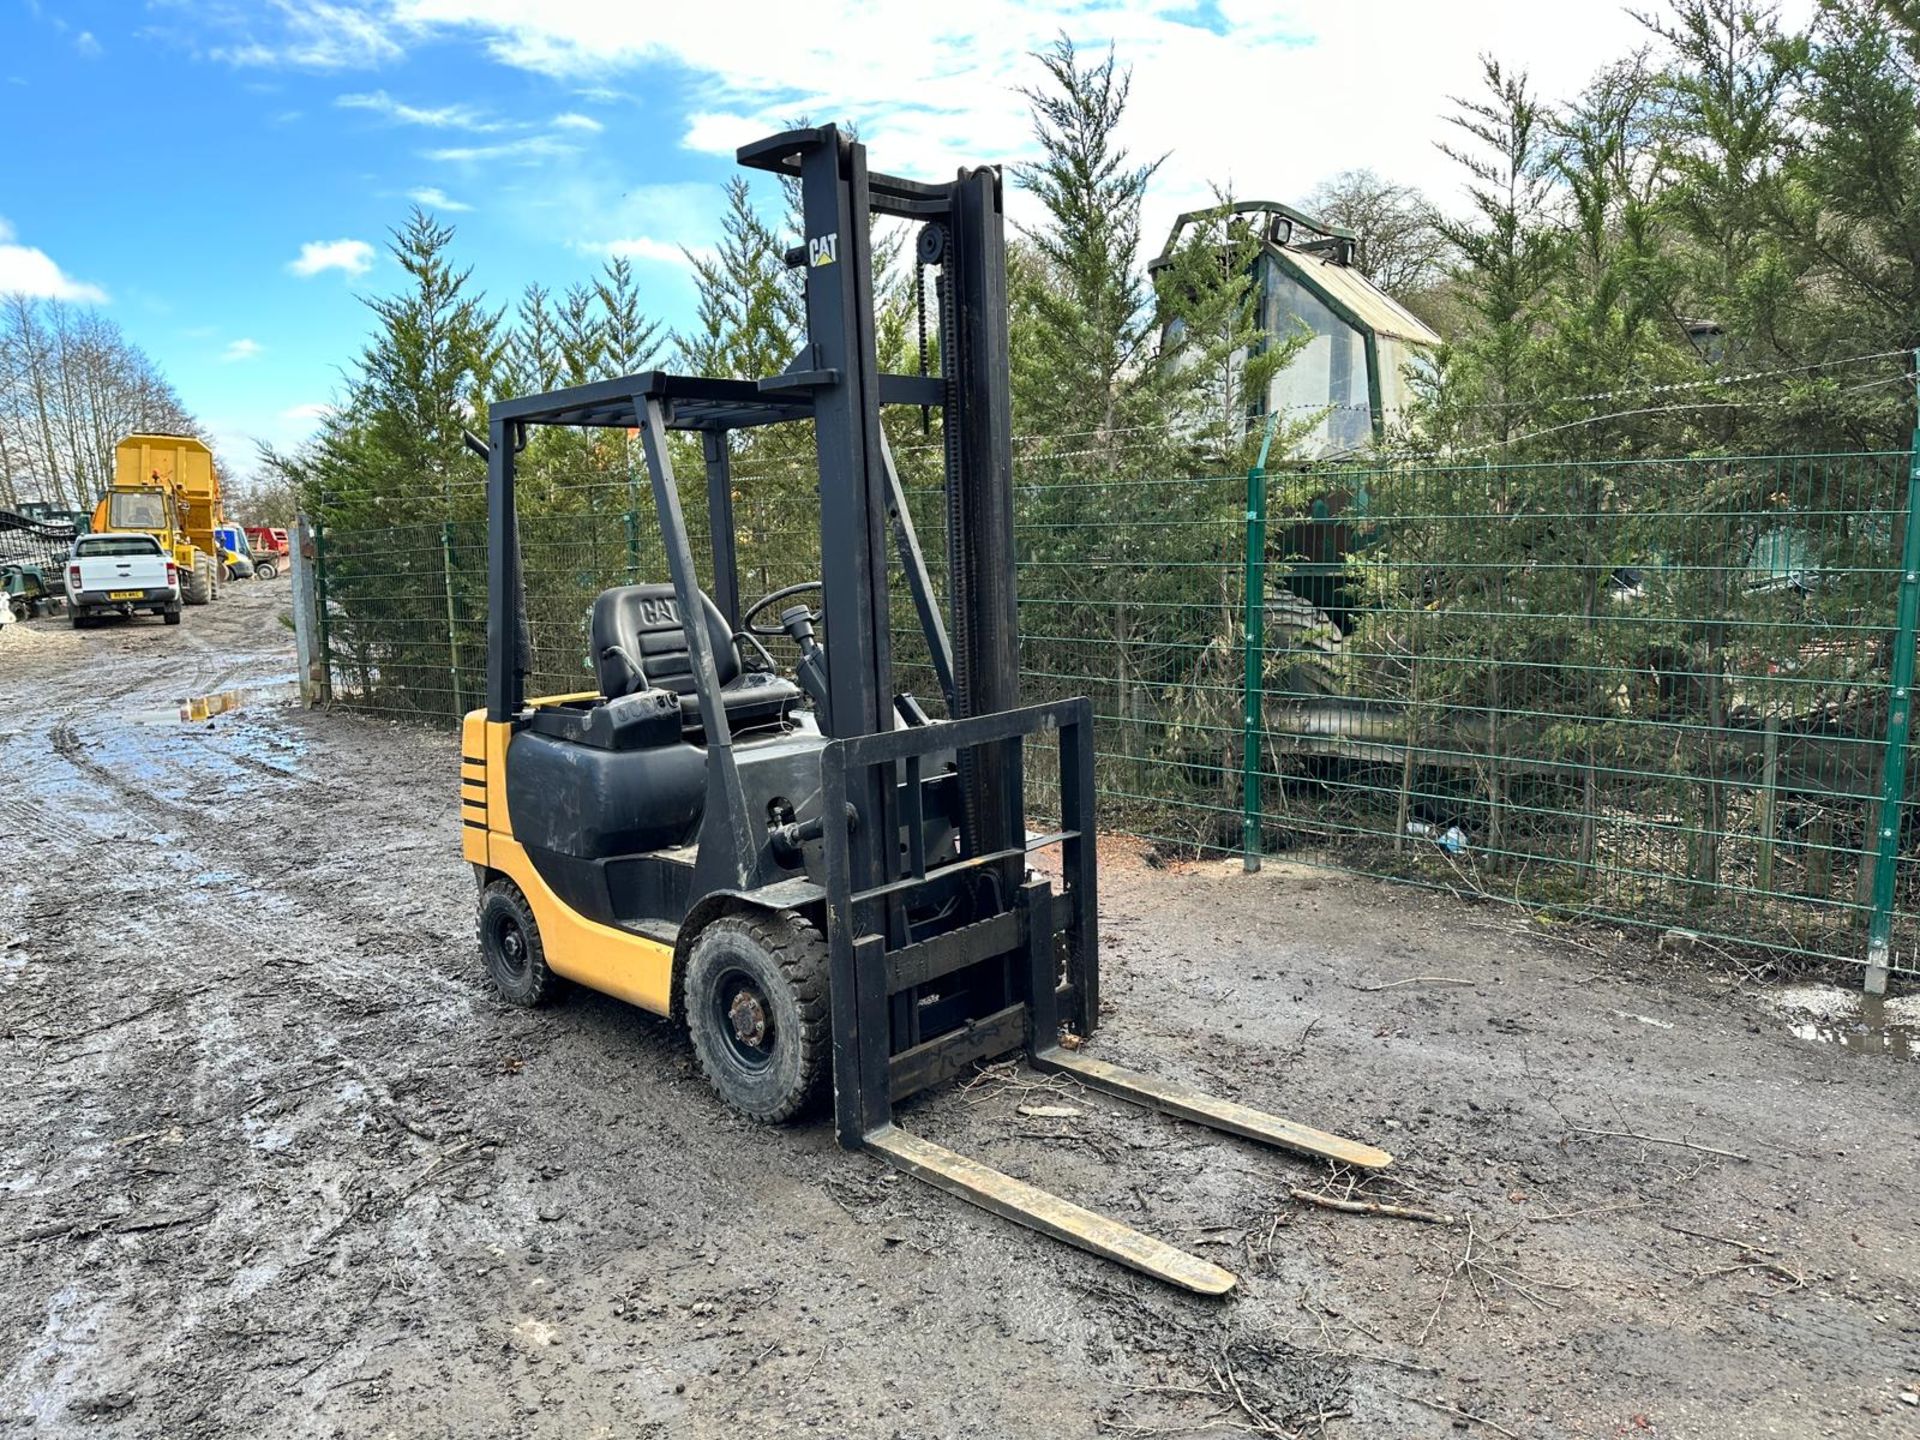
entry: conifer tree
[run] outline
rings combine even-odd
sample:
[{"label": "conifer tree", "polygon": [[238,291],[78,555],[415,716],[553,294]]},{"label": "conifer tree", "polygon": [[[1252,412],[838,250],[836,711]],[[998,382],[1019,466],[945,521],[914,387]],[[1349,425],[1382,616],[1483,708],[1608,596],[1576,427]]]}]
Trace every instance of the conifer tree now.
[{"label": "conifer tree", "polygon": [[795,274],[784,265],[785,242],[755,209],[747,179],[739,175],[729,181],[721,239],[712,256],[689,255],[698,289],[695,325],[674,337],[682,368],[690,373],[752,380],[779,373],[794,355],[805,327],[804,303]]},{"label": "conifer tree", "polygon": [[644,312],[630,259],[615,255],[607,261],[593,288],[600,305],[602,361],[606,379],[655,368],[660,361],[664,338],[661,323]]}]

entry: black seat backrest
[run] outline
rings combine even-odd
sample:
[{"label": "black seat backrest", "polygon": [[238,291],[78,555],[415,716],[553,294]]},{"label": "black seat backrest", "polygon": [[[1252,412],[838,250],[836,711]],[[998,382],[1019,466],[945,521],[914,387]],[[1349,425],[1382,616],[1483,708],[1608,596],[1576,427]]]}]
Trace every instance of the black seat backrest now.
[{"label": "black seat backrest", "polygon": [[[683,618],[671,584],[642,584],[609,589],[597,596],[591,612],[590,635],[601,693],[611,700],[649,686],[671,690],[684,697],[696,693]],[[700,601],[720,686],[737,679],[742,667],[739,652],[726,621],[712,600],[701,592]]]}]

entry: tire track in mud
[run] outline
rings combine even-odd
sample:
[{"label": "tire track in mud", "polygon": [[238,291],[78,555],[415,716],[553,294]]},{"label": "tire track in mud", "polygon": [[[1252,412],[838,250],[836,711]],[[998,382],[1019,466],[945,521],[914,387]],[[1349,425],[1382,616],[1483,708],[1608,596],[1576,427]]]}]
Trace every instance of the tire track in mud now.
[{"label": "tire track in mud", "polygon": [[[252,1183],[216,1190],[206,1221],[159,1233],[144,1246],[182,1254],[189,1275],[237,1251],[252,1252],[250,1288],[316,1263],[308,1247],[315,1230],[352,1220],[381,1175],[418,1170],[420,1142],[381,1118],[409,1069],[393,1076],[394,1022],[386,1013],[399,958],[367,932],[365,908],[339,870],[376,859],[384,845],[341,855],[324,807],[305,805],[313,781],[257,760],[245,791],[272,826],[201,801],[210,761],[251,760],[220,745],[232,724],[203,732],[140,724],[115,710],[215,689],[250,670],[198,638],[167,667],[142,656],[71,668],[47,687],[44,706],[6,748],[45,755],[31,788],[58,793],[69,820],[57,863],[35,875],[21,912],[35,916],[34,951],[79,953],[77,965],[30,965],[30,985],[57,998],[24,1038],[53,1046],[51,1078],[91,1098],[93,1136],[171,1133],[125,1154],[159,1155],[161,1170],[142,1160],[129,1172],[115,1143],[39,1129],[16,1133],[11,1149],[48,1167],[29,1227],[98,1205],[204,1204],[193,1171]],[[274,1407],[267,1393],[214,1355],[183,1370],[166,1338],[149,1341],[126,1292],[84,1286],[49,1312],[49,1336],[77,1305],[97,1328],[120,1334],[126,1380],[171,1374],[170,1420],[136,1422],[136,1433],[217,1433],[222,1427],[193,1417]],[[10,1410],[9,1392],[37,1396],[32,1409],[57,1427],[79,1414],[110,1422],[123,1402],[96,1402],[85,1366],[62,1367],[49,1390],[38,1377],[0,1367],[0,1419]],[[470,1013],[481,997],[453,974],[417,962],[407,967],[406,988],[424,1013],[454,1008],[470,1033],[486,1034]],[[169,1306],[176,1337],[231,1309],[219,1287],[174,1289]],[[121,945],[142,970],[132,994],[98,963],[98,924],[118,912]],[[278,1307],[310,1335],[329,1330],[318,1295],[291,1294]],[[263,915],[263,932],[235,941],[234,908]],[[92,1031],[111,1038],[62,1054],[59,1037]],[[158,877],[147,903],[130,903],[124,885]],[[300,954],[293,934],[331,936],[325,950]],[[162,917],[166,933],[128,926],[147,915]],[[311,1212],[311,1223],[288,1225],[288,1210]],[[209,747],[181,746],[180,735],[206,736]],[[10,1046],[0,1048],[0,1074],[11,1076]],[[50,908],[39,900],[57,887],[65,903]]]},{"label": "tire track in mud", "polygon": [[[412,1199],[397,1177],[421,1167],[404,1156],[378,1163],[338,1136],[352,1114],[376,1123],[417,1067],[419,1045],[437,1020],[462,1052],[505,1050],[513,1072],[539,1056],[533,1119],[494,1096],[464,1117],[470,1133],[506,1137],[513,1151],[504,1162],[488,1162],[512,1193],[536,1184],[541,1157],[570,1156],[576,1119],[591,1117],[611,1153],[588,1164],[635,1152],[678,1156],[675,1174],[651,1179],[647,1199],[671,1218],[606,1216],[592,1226],[619,1235],[723,1226],[741,1197],[773,1188],[816,1227],[850,1224],[819,1182],[820,1148],[732,1123],[694,1079],[682,1037],[595,996],[539,1018],[498,1011],[478,987],[413,958],[402,966],[342,948],[324,971],[302,964],[274,967],[275,978],[318,987],[334,1015],[295,1014],[270,1055],[271,1072],[245,1063],[235,1075],[236,1047],[258,1037],[262,1016],[243,1014],[230,973],[218,996],[193,1001],[191,1085],[207,1110],[247,1109],[247,1138],[273,1156],[332,1150],[339,1158],[292,1170],[329,1237],[339,1228],[342,1253],[379,1252],[388,1266],[424,1279],[435,1272],[438,1257],[419,1239],[447,1208],[445,1200]],[[301,868],[277,881],[292,853],[313,853],[345,823],[332,798],[359,776],[335,774],[325,802],[295,795],[287,777],[273,777],[264,794],[287,828],[272,837],[221,821],[187,800],[120,770],[89,748],[98,725],[75,713],[48,730],[46,747],[124,814],[179,831],[200,865],[212,864],[306,912],[304,920],[348,937],[369,922],[367,898],[331,876],[316,877]],[[361,1018],[356,1000],[396,990],[414,1016],[396,1052],[393,1022]],[[265,1255],[284,1269],[305,1263],[313,1226],[290,1233],[277,1223]],[[463,1224],[458,1246],[528,1242],[510,1220]],[[461,1108],[443,1083],[413,1082],[402,1103],[440,1113]],[[456,856],[450,760],[445,799],[429,803],[434,839]],[[696,1294],[715,1294],[697,1242],[665,1268],[687,1274]],[[893,1186],[868,1195],[880,1214],[909,1215],[939,1209],[939,1202],[906,1203]],[[841,1179],[841,1193],[857,1194],[877,1180],[865,1162],[843,1160],[829,1151],[833,1164],[856,1167]],[[357,1340],[342,1351],[338,1369],[346,1373],[375,1349]],[[347,1070],[372,1099],[336,1094]],[[722,1281],[719,1293],[757,1293],[755,1283]],[[334,761],[353,748],[352,731],[334,739]],[[270,1093],[278,1087],[301,1092],[289,1110]],[[183,753],[162,762],[173,767],[205,761]],[[610,1192],[605,1182],[590,1189],[598,1209]],[[379,949],[398,950],[403,935],[382,936]],[[342,715],[325,723],[341,728],[365,723]],[[935,1234],[961,1222],[934,1217]],[[448,862],[449,879],[466,880],[456,861]],[[185,974],[169,973],[165,986],[188,984]],[[145,1126],[129,1115],[122,1129]]]},{"label": "tire track in mud", "polygon": [[[199,873],[223,872],[242,882],[251,897],[272,897],[286,912],[319,910],[337,933],[354,932],[363,919],[346,888],[281,883],[303,868],[298,860],[285,863],[288,835],[279,831],[272,846],[255,842],[244,827],[191,800],[175,800],[114,769],[91,754],[69,721],[58,721],[49,732],[50,747],[76,770],[88,777],[125,813],[178,828],[188,838]],[[325,963],[334,977],[383,989],[389,980],[389,966],[345,959],[342,951]],[[480,1004],[484,998],[472,986],[436,969],[417,970],[445,993]],[[289,789],[278,799],[284,808],[296,805],[301,797],[293,787],[307,782],[260,761],[260,768]],[[295,967],[291,977],[342,1001],[350,998],[304,967]],[[297,850],[316,837],[302,835]]]}]

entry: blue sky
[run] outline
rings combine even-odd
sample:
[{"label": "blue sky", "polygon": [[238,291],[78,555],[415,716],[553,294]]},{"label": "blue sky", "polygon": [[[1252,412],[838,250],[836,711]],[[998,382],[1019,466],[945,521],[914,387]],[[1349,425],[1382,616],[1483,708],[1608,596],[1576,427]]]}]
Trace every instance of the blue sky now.
[{"label": "blue sky", "polygon": [[1019,86],[1036,80],[1028,53],[1062,30],[1087,47],[1114,42],[1135,71],[1129,138],[1140,153],[1168,152],[1146,219],[1151,250],[1174,215],[1225,183],[1241,196],[1297,201],[1328,175],[1360,165],[1421,185],[1447,204],[1458,194],[1450,166],[1434,149],[1448,95],[1471,92],[1482,48],[1530,69],[1549,94],[1573,89],[1598,60],[1625,52],[1641,33],[1620,7],[1577,0],[1355,0],[1343,7],[1289,0],[1075,0],[1046,4],[972,0],[968,4],[579,0],[0,0],[0,286],[98,304],[161,363],[191,408],[211,426],[229,463],[249,463],[255,439],[286,445],[307,434],[367,331],[361,296],[396,284],[384,238],[417,201],[459,227],[458,252],[497,303],[534,280],[556,289],[585,277],[613,250],[632,256],[653,311],[672,325],[686,323],[693,298],[682,248],[711,244],[734,147],[800,115],[857,122],[877,167],[917,175],[950,174],[958,164],[1017,161],[1032,150]]}]

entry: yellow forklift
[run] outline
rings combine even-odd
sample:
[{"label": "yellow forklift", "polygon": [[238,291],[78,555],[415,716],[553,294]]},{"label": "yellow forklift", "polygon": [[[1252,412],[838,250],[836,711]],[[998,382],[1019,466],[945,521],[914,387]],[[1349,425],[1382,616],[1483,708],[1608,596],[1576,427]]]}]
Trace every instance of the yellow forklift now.
[{"label": "yellow forklift", "polygon": [[[1235,1283],[1229,1271],[910,1133],[893,1122],[894,1103],[1010,1053],[1119,1098],[1287,1150],[1362,1169],[1389,1165],[1386,1152],[1080,1054],[1100,1015],[1093,737],[1086,698],[1019,704],[1002,183],[991,167],[930,184],[868,171],[864,146],[830,126],[785,133],[741,148],[738,161],[798,185],[806,240],[784,258],[804,270],[807,342],[783,374],[748,381],[648,373],[495,403],[482,453],[488,461],[489,637],[485,708],[466,715],[462,735],[462,847],[479,883],[479,938],[490,979],[507,1002],[536,1006],[570,980],[685,1021],[698,1062],[718,1095],[742,1115],[773,1124],[801,1118],[830,1090],[838,1137],[972,1203],[1196,1293],[1223,1294]],[[515,507],[515,461],[534,426],[638,429],[670,576],[601,592],[588,618],[595,692],[546,698],[524,695],[530,657]],[[822,577],[740,605],[728,454],[731,431],[811,421],[818,461]],[[874,214],[918,222],[917,260],[935,270],[942,375],[881,374],[876,360],[869,228]],[[945,442],[949,594],[942,613],[879,420],[883,404],[939,408]],[[942,695],[940,715],[895,686],[889,640],[889,581],[897,574],[911,595]],[[713,588],[700,586],[667,439],[674,429],[701,435],[705,465]],[[1043,763],[1057,779],[1057,829],[1029,832],[1023,779]],[[761,641],[790,640],[799,659],[783,676]],[[1060,890],[1036,871],[1036,853],[1058,847]]]}]

